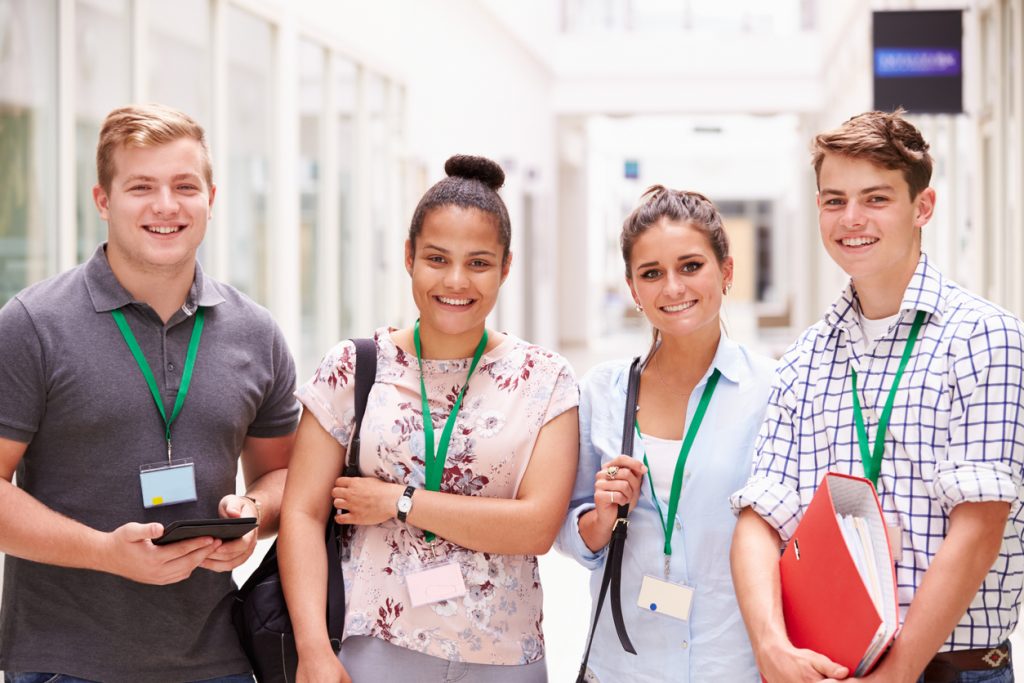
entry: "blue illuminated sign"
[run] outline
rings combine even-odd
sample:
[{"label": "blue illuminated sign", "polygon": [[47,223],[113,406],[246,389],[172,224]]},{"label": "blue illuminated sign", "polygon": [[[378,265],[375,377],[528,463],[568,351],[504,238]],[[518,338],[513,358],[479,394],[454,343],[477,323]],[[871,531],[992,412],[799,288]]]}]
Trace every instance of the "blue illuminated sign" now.
[{"label": "blue illuminated sign", "polygon": [[876,47],[874,53],[874,71],[877,78],[961,76],[961,50],[950,48],[906,48]]}]

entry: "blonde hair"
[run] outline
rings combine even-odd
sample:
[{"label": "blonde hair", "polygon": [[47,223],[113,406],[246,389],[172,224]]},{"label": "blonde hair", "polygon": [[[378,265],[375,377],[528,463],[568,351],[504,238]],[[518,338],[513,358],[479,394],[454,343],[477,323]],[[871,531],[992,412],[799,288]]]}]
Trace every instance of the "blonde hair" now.
[{"label": "blonde hair", "polygon": [[182,138],[189,138],[198,142],[201,148],[204,178],[208,190],[212,185],[212,164],[204,130],[195,120],[182,112],[160,104],[148,104],[123,107],[111,111],[104,120],[100,133],[96,154],[97,176],[98,182],[105,192],[109,192],[115,172],[113,156],[116,150],[122,146],[139,147],[149,147],[170,143]]}]

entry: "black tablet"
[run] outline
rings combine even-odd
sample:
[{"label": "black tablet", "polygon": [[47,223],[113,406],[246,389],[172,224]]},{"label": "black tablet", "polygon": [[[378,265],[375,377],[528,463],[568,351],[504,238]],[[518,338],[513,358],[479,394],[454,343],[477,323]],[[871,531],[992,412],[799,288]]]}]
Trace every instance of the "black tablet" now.
[{"label": "black tablet", "polygon": [[173,522],[165,526],[163,535],[152,542],[156,545],[162,545],[192,538],[208,536],[224,540],[234,540],[244,535],[257,527],[257,519],[253,517],[229,518],[182,520]]}]

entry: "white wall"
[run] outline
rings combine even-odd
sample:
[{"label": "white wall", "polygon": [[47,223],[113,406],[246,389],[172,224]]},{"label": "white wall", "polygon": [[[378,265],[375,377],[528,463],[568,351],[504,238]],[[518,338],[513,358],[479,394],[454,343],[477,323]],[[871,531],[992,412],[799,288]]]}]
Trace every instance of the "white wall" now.
[{"label": "white wall", "polygon": [[[557,251],[555,179],[555,128],[551,110],[551,73],[544,63],[500,23],[487,7],[473,0],[449,0],[440,4],[393,0],[369,3],[350,1],[306,0],[292,5],[302,20],[337,35],[358,57],[387,68],[406,84],[407,108],[405,160],[424,168],[427,185],[444,177],[443,162],[455,152],[488,155],[503,165],[508,176],[504,196],[513,224],[513,248],[524,241],[515,229],[523,224],[523,194],[530,191],[537,199],[535,249],[550,254]],[[531,307],[523,299],[522,269],[515,263],[503,290],[496,325],[515,334],[522,334],[525,316],[542,312],[544,317],[533,321],[534,341],[550,346],[556,343],[554,312],[551,307]],[[542,280],[533,285],[539,299],[555,300],[557,288],[553,274],[540,273]],[[400,257],[412,206],[407,206],[400,218],[401,228],[386,247]],[[402,285],[403,314],[413,316],[407,289]],[[532,256],[525,254],[515,255],[521,261]],[[425,185],[413,193],[417,199]]]}]

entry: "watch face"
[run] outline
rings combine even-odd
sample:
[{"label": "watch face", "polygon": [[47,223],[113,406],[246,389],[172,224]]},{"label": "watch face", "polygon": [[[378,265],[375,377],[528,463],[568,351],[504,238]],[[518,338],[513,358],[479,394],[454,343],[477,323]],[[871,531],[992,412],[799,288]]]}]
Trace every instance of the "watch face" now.
[{"label": "watch face", "polygon": [[411,497],[403,496],[398,500],[397,505],[397,509],[401,512],[406,513],[410,511],[412,506],[412,501]]}]

